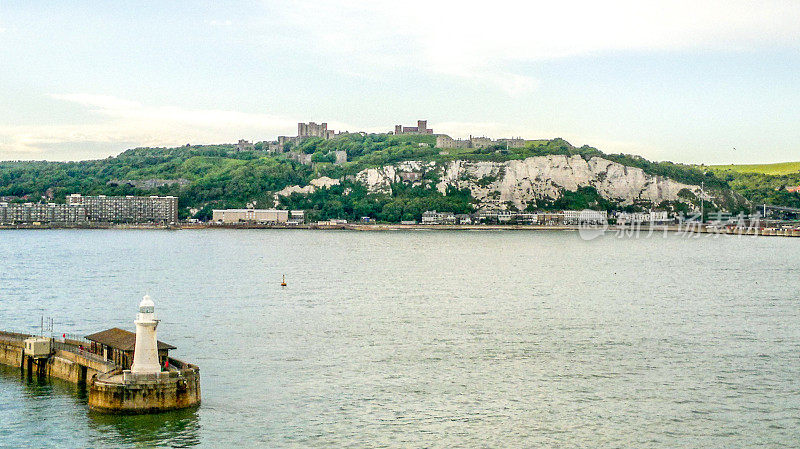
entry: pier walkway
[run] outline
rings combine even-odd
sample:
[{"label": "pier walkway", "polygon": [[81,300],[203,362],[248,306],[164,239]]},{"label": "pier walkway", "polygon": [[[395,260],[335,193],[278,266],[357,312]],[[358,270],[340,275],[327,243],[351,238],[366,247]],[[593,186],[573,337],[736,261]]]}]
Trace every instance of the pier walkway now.
[{"label": "pier walkway", "polygon": [[29,334],[0,331],[0,363],[11,366],[19,367],[30,375],[35,374],[39,376],[52,376],[76,383],[85,383],[93,379],[97,375],[111,372],[121,367],[101,356],[84,349],[86,343],[81,341],[69,339],[50,339],[50,351],[46,357],[32,357],[25,354],[25,339],[37,337],[37,336]]}]

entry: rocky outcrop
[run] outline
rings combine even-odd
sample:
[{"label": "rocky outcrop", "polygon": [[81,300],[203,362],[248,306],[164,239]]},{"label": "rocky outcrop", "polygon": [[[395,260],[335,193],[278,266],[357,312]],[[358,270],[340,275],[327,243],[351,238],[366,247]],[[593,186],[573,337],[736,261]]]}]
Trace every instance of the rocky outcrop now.
[{"label": "rocky outcrop", "polygon": [[677,195],[685,188],[699,196],[699,187],[681,183],[671,179],[649,174],[638,168],[627,166],[598,157],[593,157],[587,161],[580,156],[548,155],[504,162],[480,162],[455,160],[439,166],[434,162],[409,161],[390,166],[362,170],[355,177],[372,191],[390,192],[392,183],[412,179],[414,183],[424,183],[426,179],[439,179],[434,186],[444,193],[448,187],[468,188],[481,207],[504,207],[510,203],[521,210],[540,199],[558,199],[564,190],[575,191],[581,187],[593,186],[603,197],[623,205],[649,203],[657,205],[664,201],[689,201]]},{"label": "rocky outcrop", "polygon": [[274,194],[274,199],[278,202],[279,196],[290,196],[294,193],[305,194],[309,194],[314,192],[316,188],[329,187],[340,184],[341,180],[323,176],[324,177],[316,178],[310,181],[309,185],[302,187],[298,185],[287,186]]},{"label": "rocky outcrop", "polygon": [[383,192],[387,193],[391,192],[391,183],[406,181],[418,186],[423,181],[423,177],[426,172],[438,170],[435,162],[407,161],[393,165],[389,165],[377,168],[371,168],[363,170],[356,175],[355,179],[368,187],[372,192]]},{"label": "rocky outcrop", "polygon": [[324,176],[312,180],[311,179],[310,184],[316,187],[330,187],[334,185],[339,185],[341,180],[332,178]]},{"label": "rocky outcrop", "polygon": [[107,185],[112,186],[117,186],[126,185],[143,190],[148,190],[157,188],[163,186],[176,184],[180,187],[185,187],[191,183],[188,179],[180,178],[178,179],[153,179],[131,180],[119,180],[115,179],[107,182]]}]

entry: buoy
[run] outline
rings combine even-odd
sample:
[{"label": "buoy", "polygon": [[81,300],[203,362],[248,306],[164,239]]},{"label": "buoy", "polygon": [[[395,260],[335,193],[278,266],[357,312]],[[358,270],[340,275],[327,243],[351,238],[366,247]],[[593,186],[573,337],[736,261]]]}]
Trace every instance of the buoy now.
[{"label": "buoy", "polygon": [[282,279],[281,286],[286,288],[287,284],[285,281],[285,276],[284,274]]}]

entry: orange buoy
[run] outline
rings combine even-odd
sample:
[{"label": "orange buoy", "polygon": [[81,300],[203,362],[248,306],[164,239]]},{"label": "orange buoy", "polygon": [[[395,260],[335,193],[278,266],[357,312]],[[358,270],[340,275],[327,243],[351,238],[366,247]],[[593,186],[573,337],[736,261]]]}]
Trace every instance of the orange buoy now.
[{"label": "orange buoy", "polygon": [[284,274],[282,279],[281,286],[286,288],[287,284],[285,281],[285,276]]}]

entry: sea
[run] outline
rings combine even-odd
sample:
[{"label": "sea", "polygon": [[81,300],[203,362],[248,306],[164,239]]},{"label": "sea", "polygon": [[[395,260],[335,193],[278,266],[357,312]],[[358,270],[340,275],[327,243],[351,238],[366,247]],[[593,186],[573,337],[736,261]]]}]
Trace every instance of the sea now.
[{"label": "sea", "polygon": [[146,293],[153,298],[159,319],[158,338],[177,347],[170,355],[201,367],[202,403],[198,408],[154,415],[126,416],[98,414],[88,409],[86,390],[58,379],[26,379],[17,368],[0,367],[0,448],[264,447],[269,448],[525,448],[732,448],[800,446],[800,238],[609,233],[589,239],[574,231],[456,230],[353,231],[198,229],[192,230],[0,230],[0,330],[40,333],[45,321],[44,333],[85,335],[116,326],[133,331],[137,305]]}]

